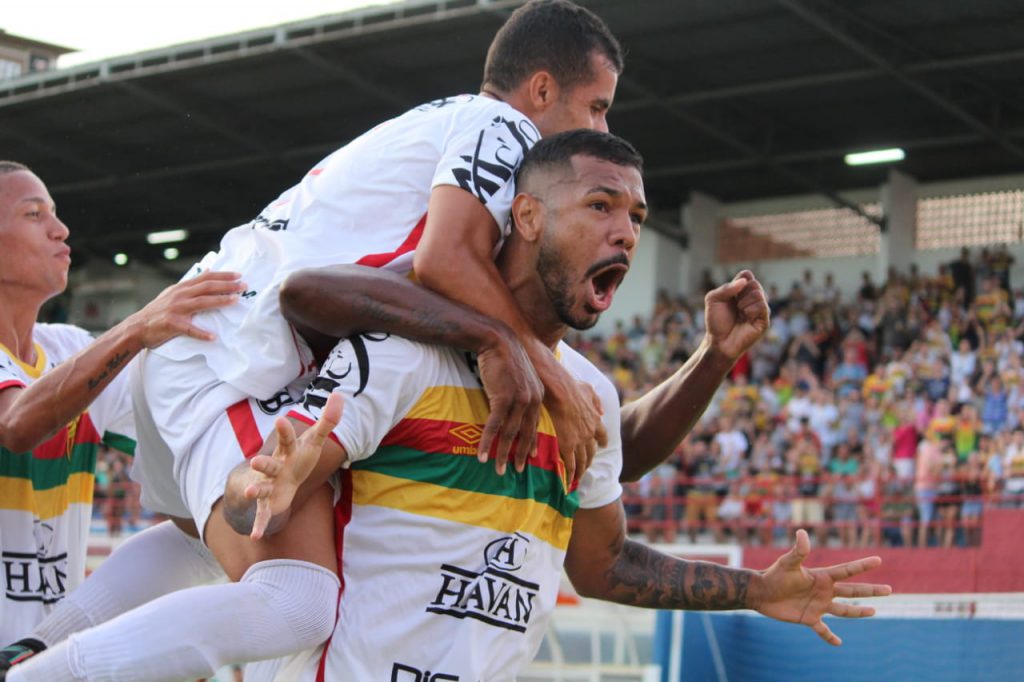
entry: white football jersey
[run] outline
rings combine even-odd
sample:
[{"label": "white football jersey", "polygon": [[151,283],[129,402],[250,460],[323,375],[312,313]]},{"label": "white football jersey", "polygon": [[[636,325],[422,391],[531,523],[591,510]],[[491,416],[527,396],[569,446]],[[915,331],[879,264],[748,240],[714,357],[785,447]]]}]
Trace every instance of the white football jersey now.
[{"label": "white football jersey", "polygon": [[[120,373],[86,411],[33,451],[17,453],[0,446],[0,555],[3,565],[3,597],[0,601],[0,642],[10,642],[28,635],[66,593],[79,585],[85,576],[85,565],[98,449],[101,441],[130,454],[134,452],[134,430],[126,373]],[[25,365],[0,343],[0,390],[16,387],[26,387],[94,341],[85,330],[65,324],[36,324],[33,330],[37,359],[35,366]]]},{"label": "white football jersey", "polygon": [[462,352],[374,334],[340,342],[327,360],[293,416],[311,422],[332,391],[345,396],[344,416],[333,434],[349,455],[336,508],[338,559],[342,586],[336,630],[327,646],[289,658],[252,664],[246,670],[247,681],[396,680],[511,680],[536,654],[555,604],[576,509],[606,506],[620,497],[621,455],[618,396],[609,381],[579,354],[562,344],[561,360],[570,373],[594,385],[602,401],[609,439],[577,487],[566,486],[551,419],[543,413],[536,457],[529,460],[523,473],[510,469],[500,477],[491,462],[482,464],[474,457],[488,410],[472,357]]},{"label": "white football jersey", "polygon": [[193,276],[206,269],[241,272],[247,287],[240,303],[200,314],[195,323],[217,334],[214,343],[179,337],[153,351],[173,360],[202,355],[221,380],[260,400],[269,398],[311,366],[307,351],[280,313],[277,291],[286,276],[300,268],[355,263],[387,268],[403,274],[408,273],[424,227],[431,189],[441,185],[458,186],[476,196],[491,214],[505,239],[514,191],[514,175],[526,151],[540,138],[538,130],[524,115],[503,102],[477,95],[461,95],[428,103],[380,125],[328,156],[249,224],[232,229],[222,240],[220,252],[210,254],[186,276]]}]

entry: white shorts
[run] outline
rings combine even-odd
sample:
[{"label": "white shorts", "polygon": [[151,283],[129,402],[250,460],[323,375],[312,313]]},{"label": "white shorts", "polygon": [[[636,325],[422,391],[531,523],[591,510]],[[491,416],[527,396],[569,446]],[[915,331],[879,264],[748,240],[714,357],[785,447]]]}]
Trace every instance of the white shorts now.
[{"label": "white shorts", "polygon": [[296,401],[287,389],[268,401],[257,401],[230,385],[221,382],[207,366],[202,355],[179,361],[169,360],[153,353],[144,353],[131,380],[138,444],[131,477],[142,485],[141,504],[152,511],[172,516],[194,519],[202,536],[214,503],[222,497],[229,474],[237,465],[258,452],[273,428],[274,420]]}]

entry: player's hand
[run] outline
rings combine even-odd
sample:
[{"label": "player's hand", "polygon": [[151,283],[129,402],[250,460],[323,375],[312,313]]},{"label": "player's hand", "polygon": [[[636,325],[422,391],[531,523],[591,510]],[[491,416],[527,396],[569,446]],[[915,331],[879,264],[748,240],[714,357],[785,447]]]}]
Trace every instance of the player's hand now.
[{"label": "player's hand", "polygon": [[567,483],[580,479],[593,460],[597,448],[606,446],[608,441],[606,432],[602,422],[602,407],[599,398],[591,385],[574,379],[558,363],[553,361],[558,370],[558,374],[550,375],[545,379],[545,404],[554,422],[561,457],[565,470]]},{"label": "player's hand", "polygon": [[493,345],[480,352],[477,358],[480,377],[489,402],[490,411],[478,447],[478,459],[485,463],[494,447],[495,463],[497,474],[504,475],[510,456],[517,471],[523,472],[527,458],[536,451],[537,431],[544,392],[544,388],[524,348],[512,335],[499,335]]},{"label": "player's hand", "polygon": [[770,314],[767,298],[761,285],[748,269],[739,273],[729,282],[709,292],[705,298],[705,323],[711,347],[720,353],[729,361],[734,362],[765,335],[770,325]]},{"label": "player's hand", "polygon": [[760,579],[751,584],[751,604],[758,612],[775,619],[809,626],[825,641],[838,647],[842,640],[832,632],[822,619],[825,614],[847,618],[862,618],[874,615],[874,608],[835,601],[835,597],[858,598],[887,596],[893,592],[889,585],[866,583],[843,583],[837,582],[878,567],[882,558],[874,556],[828,567],[808,569],[802,565],[810,551],[809,538],[805,530],[798,530],[794,547],[760,575]]},{"label": "player's hand", "polygon": [[287,418],[279,417],[275,423],[277,443],[272,455],[257,455],[250,460],[251,482],[245,487],[244,496],[248,499],[256,501],[257,509],[250,537],[255,540],[262,538],[272,519],[288,511],[299,487],[312,472],[320,457],[324,443],[341,418],[343,407],[342,396],[337,393],[331,393],[317,423],[297,437],[293,425]]},{"label": "player's hand", "polygon": [[209,341],[215,339],[213,334],[194,325],[192,321],[194,314],[210,309],[229,305],[237,301],[245,286],[238,273],[207,271],[191,279],[179,282],[163,290],[156,298],[130,318],[133,322],[142,346],[146,348],[156,348],[174,337],[185,335],[196,339]]}]

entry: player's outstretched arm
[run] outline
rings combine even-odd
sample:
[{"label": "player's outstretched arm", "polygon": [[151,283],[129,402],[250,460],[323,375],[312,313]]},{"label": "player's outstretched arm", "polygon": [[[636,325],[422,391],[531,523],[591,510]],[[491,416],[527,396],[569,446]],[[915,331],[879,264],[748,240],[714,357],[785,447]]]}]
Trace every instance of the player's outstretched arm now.
[{"label": "player's outstretched arm", "polygon": [[668,458],[703,413],[721,382],[736,361],[760,339],[769,328],[769,309],[766,295],[761,285],[749,270],[737,274],[733,280],[708,293],[705,299],[706,334],[697,350],[679,370],[640,399],[623,406],[621,435],[623,447],[623,468],[621,480],[636,481]]},{"label": "player's outstretched arm", "polygon": [[323,484],[346,460],[345,449],[329,437],[341,418],[344,403],[340,394],[332,392],[323,408],[319,420],[312,425],[282,417],[275,421],[275,432],[257,455],[248,461],[240,464],[233,470],[226,484],[223,509],[224,517],[234,530],[255,540],[273,534],[287,522],[291,510],[305,502],[310,492]]},{"label": "player's outstretched arm", "polygon": [[29,451],[52,436],[89,407],[99,394],[142,349],[156,347],[176,336],[185,335],[209,341],[214,336],[191,323],[193,315],[202,311],[232,304],[245,287],[235,272],[208,272],[169,287],[150,303],[109,330],[80,352],[55,368],[26,388],[10,388],[0,392],[0,445],[16,452]]},{"label": "player's outstretched arm", "polygon": [[872,557],[825,568],[808,569],[802,565],[809,552],[809,542],[805,531],[798,531],[796,545],[765,571],[732,568],[708,562],[682,560],[662,554],[644,545],[626,539],[624,515],[620,501],[598,509],[577,511],[572,537],[566,558],[566,570],[575,587],[582,595],[635,606],[668,609],[701,610],[753,609],[775,619],[807,625],[830,644],[838,645],[842,642],[821,619],[827,614],[851,618],[870,617],[875,609],[835,601],[836,597],[872,597],[889,595],[892,589],[887,585],[838,582],[881,565],[880,557]]}]

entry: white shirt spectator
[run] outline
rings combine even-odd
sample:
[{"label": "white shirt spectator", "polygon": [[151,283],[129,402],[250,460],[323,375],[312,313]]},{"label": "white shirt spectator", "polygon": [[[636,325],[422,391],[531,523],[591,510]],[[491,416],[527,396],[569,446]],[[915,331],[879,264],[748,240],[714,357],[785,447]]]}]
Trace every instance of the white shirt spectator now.
[{"label": "white shirt spectator", "polygon": [[744,433],[736,429],[728,431],[723,431],[716,434],[713,442],[719,447],[719,463],[722,471],[733,471],[738,470],[748,446],[748,441]]},{"label": "white shirt spectator", "polygon": [[958,386],[964,384],[974,374],[977,364],[976,352],[972,351],[962,352],[958,351],[951,354],[950,362],[951,368],[951,380],[953,384]]}]

